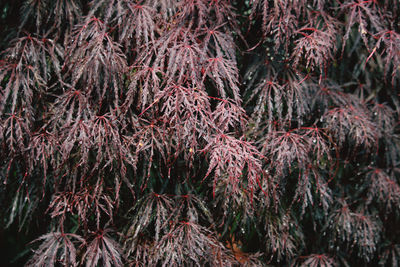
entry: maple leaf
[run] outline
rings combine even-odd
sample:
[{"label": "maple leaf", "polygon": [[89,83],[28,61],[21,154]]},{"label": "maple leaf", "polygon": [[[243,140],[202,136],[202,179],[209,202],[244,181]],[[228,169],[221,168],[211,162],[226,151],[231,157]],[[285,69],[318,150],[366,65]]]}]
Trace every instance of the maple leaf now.
[{"label": "maple leaf", "polygon": [[346,42],[349,38],[350,32],[352,27],[357,23],[358,25],[358,30],[362,39],[363,39],[365,45],[368,50],[370,49],[369,44],[367,37],[371,31],[381,31],[383,26],[379,14],[379,9],[377,9],[376,1],[374,0],[360,1],[362,0],[349,0],[339,5],[340,9],[348,14],[348,18],[346,23],[346,27],[345,34],[343,37],[342,53],[343,53]]},{"label": "maple leaf", "polygon": [[57,31],[61,29],[65,21],[67,21],[69,25],[73,25],[78,19],[82,14],[81,5],[79,1],[73,0],[69,1],[59,0],[39,0],[37,1],[33,0],[25,1],[21,11],[21,15],[22,19],[20,25],[21,30],[24,26],[29,27],[30,22],[35,24],[37,34],[40,30],[42,25],[47,24],[51,25],[48,30],[47,34],[55,30],[57,35]]},{"label": "maple leaf", "polygon": [[301,260],[299,260],[299,264],[293,265],[294,266],[299,266],[310,267],[314,266],[327,267],[332,267],[337,266],[337,262],[331,257],[329,255],[323,254],[310,254],[312,255],[304,256],[300,256]]},{"label": "maple leaf", "polygon": [[332,211],[324,228],[325,229],[329,228],[333,237],[333,242],[337,243],[344,243],[348,245],[357,246],[358,250],[358,254],[363,256],[367,261],[371,260],[371,256],[373,254],[380,239],[381,226],[378,220],[369,215],[362,212],[353,212],[344,199],[339,202],[339,207]]},{"label": "maple leaf", "polygon": [[212,27],[207,27],[201,30],[201,34],[205,35],[202,43],[203,45],[204,54],[208,55],[212,58],[213,57],[224,57],[232,61],[232,62],[236,62],[236,58],[235,43],[232,35],[229,31],[225,30],[224,24],[218,26]]},{"label": "maple leaf", "polygon": [[301,168],[306,166],[309,162],[310,142],[310,137],[291,131],[275,131],[269,133],[266,137],[260,140],[261,151],[266,157],[271,159],[271,167],[276,169],[276,174],[280,176],[286,173],[288,169],[288,167],[294,164]]},{"label": "maple leaf", "polygon": [[160,237],[160,234],[168,232],[168,221],[175,218],[173,216],[174,214],[173,199],[163,194],[151,193],[141,199],[140,199],[132,209],[134,216],[127,232],[127,239],[124,246],[127,248],[128,254],[132,253],[132,243],[136,243],[135,240],[139,235],[148,229],[150,225],[154,225],[155,230],[154,239],[155,241],[159,241]]},{"label": "maple leaf", "polygon": [[123,43],[125,46],[127,48],[132,46],[131,42],[134,37],[136,47],[140,47],[145,46],[145,48],[150,48],[150,43],[154,43],[155,39],[155,33],[157,28],[156,24],[157,18],[157,13],[155,9],[149,6],[124,1],[124,5],[123,7],[124,11],[123,14],[115,19],[117,21],[119,29],[119,42]]},{"label": "maple leaf", "polygon": [[400,187],[396,180],[391,175],[387,174],[384,170],[377,168],[371,168],[365,175],[365,177],[368,182],[368,196],[367,203],[369,204],[376,201],[382,203],[386,206],[386,209],[391,210],[392,206],[397,207],[400,202],[399,192],[400,194]]},{"label": "maple leaf", "polygon": [[211,130],[217,127],[212,123],[211,114],[211,110],[210,99],[202,89],[194,88],[188,88],[178,85],[172,84],[157,94],[156,98],[162,102],[162,106],[161,110],[163,113],[162,119],[166,125],[174,127],[173,133],[175,133],[173,137],[176,141],[177,147],[176,146],[177,153],[181,151],[189,151],[190,154],[199,149],[201,144],[200,139],[208,139],[211,134]]},{"label": "maple leaf", "polygon": [[295,7],[299,8],[302,5],[297,5],[294,3],[279,0],[280,1],[275,1],[271,7],[269,1],[263,0],[256,0],[252,2],[251,17],[256,17],[258,9],[261,9],[262,17],[262,24],[263,36],[265,37],[269,35],[273,36],[275,43],[275,49],[277,49],[283,44],[286,51],[288,50],[288,44],[291,37],[296,29],[297,25],[296,15],[292,13],[292,8]]},{"label": "maple leaf", "polygon": [[155,260],[160,262],[162,266],[180,265],[185,262],[198,265],[210,264],[213,265],[223,265],[228,264],[233,261],[232,257],[225,247],[219,242],[211,231],[204,227],[194,222],[181,221],[173,226],[169,233],[163,236],[160,241],[156,243],[155,252]]},{"label": "maple leaf", "polygon": [[338,144],[343,144],[348,137],[356,146],[363,145],[366,147],[371,147],[376,141],[377,135],[375,130],[376,126],[374,122],[369,118],[368,114],[365,109],[361,106],[346,105],[345,107],[340,107],[331,109],[325,114],[323,118],[326,125],[334,134]]},{"label": "maple leaf", "polygon": [[373,36],[378,39],[375,46],[368,57],[367,62],[377,51],[382,50],[380,53],[384,62],[384,72],[385,76],[387,75],[392,65],[392,84],[398,72],[400,73],[398,66],[400,65],[400,34],[393,30],[383,30]]},{"label": "maple leaf", "polygon": [[[115,201],[113,201],[108,191],[104,186],[104,179],[97,179],[96,183],[93,187],[87,188],[81,188],[71,192],[69,188],[54,195],[53,199],[49,205],[48,210],[52,218],[56,217],[59,218],[62,224],[69,214],[77,215],[81,224],[81,221],[86,228],[87,226],[91,215],[95,215],[95,220],[98,228],[100,223],[100,219],[104,217],[104,214],[111,222],[113,218],[113,212]],[[79,184],[87,182],[87,179],[80,179]]]},{"label": "maple leaf", "polygon": [[109,234],[112,231],[108,228],[103,230],[98,230],[97,234],[96,232],[92,241],[88,243],[86,252],[83,258],[85,259],[87,267],[93,267],[98,265],[100,259],[103,266],[109,267],[114,266],[118,267],[123,266],[121,257],[122,251],[118,243],[109,236]]},{"label": "maple leaf", "polygon": [[219,102],[212,114],[214,121],[215,127],[223,132],[229,132],[230,129],[235,129],[238,125],[243,131],[247,122],[247,116],[245,111],[242,107],[231,100],[218,101]]},{"label": "maple leaf", "polygon": [[295,47],[292,54],[294,65],[298,65],[303,56],[306,60],[305,67],[312,70],[316,67],[319,67],[320,72],[322,78],[322,74],[327,65],[328,61],[333,60],[333,51],[335,50],[336,38],[337,32],[328,28],[328,30],[320,30],[316,28],[309,26],[301,28],[295,32],[303,36],[299,39],[295,41]]},{"label": "maple leaf", "polygon": [[122,52],[120,44],[114,41],[108,32],[105,24],[96,17],[92,17],[79,25],[73,33],[68,41],[68,48],[65,53],[64,74],[64,80],[70,81],[72,88],[84,88],[86,94],[94,97],[98,104],[107,103],[106,98],[111,98],[115,108],[119,105],[119,97],[121,93],[121,86],[123,82],[123,75],[127,69],[126,57]]},{"label": "maple leaf", "polygon": [[74,239],[81,243],[85,242],[83,238],[78,235],[70,233],[56,232],[51,232],[41,236],[33,241],[34,242],[42,241],[42,243],[37,250],[34,251],[34,255],[25,266],[57,266],[57,263],[61,262],[64,266],[78,266],[77,256],[76,245],[74,245]]},{"label": "maple leaf", "polygon": [[[263,178],[262,164],[260,159],[262,155],[258,152],[257,148],[243,138],[237,139],[229,135],[221,134],[214,135],[204,150],[210,153],[210,161],[206,176],[210,175],[213,170],[214,172],[214,194],[218,179],[226,180],[231,186],[230,191],[231,194],[240,194],[241,190],[241,187],[245,187],[250,193],[256,190]],[[243,181],[246,179],[246,183]]]},{"label": "maple leaf", "polygon": [[[0,87],[1,96],[0,111],[1,116],[5,112],[14,113],[22,110],[26,110],[27,119],[32,122],[32,98],[35,96],[40,98],[50,85],[49,82],[50,77],[48,73],[53,70],[60,80],[60,57],[63,52],[62,48],[52,40],[43,38],[41,39],[28,35],[12,40],[10,47],[3,52],[5,56],[5,60],[0,62],[0,81],[3,84]],[[47,57],[51,58],[51,64],[47,58]]]},{"label": "maple leaf", "polygon": [[280,210],[278,216],[272,213],[266,212],[260,216],[260,219],[263,223],[265,232],[263,234],[265,242],[266,249],[269,254],[271,259],[275,257],[278,263],[286,257],[292,257],[289,255],[295,255],[298,245],[302,243],[304,238],[303,234],[300,229],[296,227],[296,222],[290,224],[291,218],[292,216],[289,214],[284,214]]},{"label": "maple leaf", "polygon": [[240,103],[240,90],[238,86],[239,83],[238,78],[238,70],[233,62],[227,59],[220,57],[215,58],[208,58],[204,67],[204,73],[202,78],[203,82],[207,75],[216,85],[220,94],[224,98],[226,98],[228,92],[227,88],[230,88],[233,98],[236,102]]}]

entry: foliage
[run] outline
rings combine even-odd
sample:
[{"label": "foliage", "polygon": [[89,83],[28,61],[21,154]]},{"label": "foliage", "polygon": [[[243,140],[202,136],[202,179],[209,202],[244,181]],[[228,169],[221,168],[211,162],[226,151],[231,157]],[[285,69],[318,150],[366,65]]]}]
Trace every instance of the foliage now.
[{"label": "foliage", "polygon": [[[400,264],[400,171],[399,99],[400,77],[400,2],[396,0],[355,0],[337,1],[315,0],[159,0],[15,0],[0,2],[0,219],[0,248],[8,265],[47,266],[281,266],[396,266]],[[22,231],[30,242],[16,237]]]}]

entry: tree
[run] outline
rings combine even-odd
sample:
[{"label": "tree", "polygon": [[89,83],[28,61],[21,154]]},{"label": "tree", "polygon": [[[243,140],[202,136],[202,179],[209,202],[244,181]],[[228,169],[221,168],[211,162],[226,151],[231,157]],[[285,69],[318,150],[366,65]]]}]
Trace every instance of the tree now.
[{"label": "tree", "polygon": [[[317,266],[366,265],[396,266],[400,264],[400,179],[399,91],[400,85],[400,2],[396,0],[375,1],[271,0],[234,1],[222,0],[18,0],[0,2],[0,181],[0,228],[2,252],[9,265],[46,266],[262,266],[270,265]],[[26,239],[17,239],[18,232],[25,232]]]}]

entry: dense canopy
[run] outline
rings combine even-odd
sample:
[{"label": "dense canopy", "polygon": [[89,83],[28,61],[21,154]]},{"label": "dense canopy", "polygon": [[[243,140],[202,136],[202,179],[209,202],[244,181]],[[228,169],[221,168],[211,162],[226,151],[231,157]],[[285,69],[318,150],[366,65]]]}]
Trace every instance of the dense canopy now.
[{"label": "dense canopy", "polygon": [[253,266],[396,266],[400,264],[400,137],[399,133],[400,53],[400,0],[390,0],[126,0],[2,0],[0,4],[0,259],[10,266]]}]

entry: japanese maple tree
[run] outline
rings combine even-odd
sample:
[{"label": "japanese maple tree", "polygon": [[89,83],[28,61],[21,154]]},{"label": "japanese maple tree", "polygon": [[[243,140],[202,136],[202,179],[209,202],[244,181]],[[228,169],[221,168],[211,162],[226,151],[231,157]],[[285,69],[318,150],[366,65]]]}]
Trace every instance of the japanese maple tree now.
[{"label": "japanese maple tree", "polygon": [[400,265],[400,123],[400,0],[232,0],[5,0],[0,3],[0,240],[1,260],[9,266],[393,266]]}]

